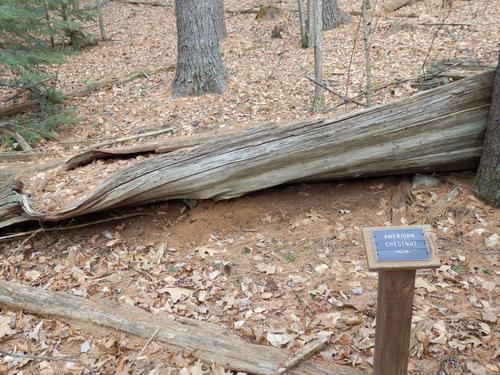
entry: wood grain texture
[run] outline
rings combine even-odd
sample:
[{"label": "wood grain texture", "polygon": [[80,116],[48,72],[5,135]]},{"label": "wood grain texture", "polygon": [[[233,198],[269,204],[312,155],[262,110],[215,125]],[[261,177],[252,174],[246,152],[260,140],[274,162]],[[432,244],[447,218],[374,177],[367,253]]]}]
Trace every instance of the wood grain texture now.
[{"label": "wood grain texture", "polygon": [[[188,350],[196,357],[206,361],[212,361],[228,369],[266,375],[272,374],[290,357],[287,352],[278,348],[248,343],[224,327],[201,321],[172,316],[167,314],[155,315],[134,306],[127,306],[102,300],[92,300],[63,293],[55,293],[39,288],[34,288],[15,282],[0,281],[0,306],[16,310],[21,309],[26,312],[48,317],[53,317],[69,323],[74,322],[83,322],[116,329],[147,339],[158,329],[155,340]],[[367,374],[363,371],[352,367],[333,365],[324,365],[307,360],[294,369],[289,370],[287,374],[304,375],[358,375]]]},{"label": "wood grain texture", "polygon": [[379,280],[377,302],[376,329],[376,340],[374,360],[374,375],[407,375],[412,312],[416,270],[404,270],[402,271],[379,271]]},{"label": "wood grain texture", "polygon": [[[229,199],[254,191],[292,182],[327,180],[445,170],[462,170],[476,167],[481,153],[485,126],[490,104],[494,72],[488,72],[392,103],[374,107],[336,119],[324,119],[301,121],[286,125],[266,124],[239,132],[207,138],[199,143],[193,144],[188,141],[179,147],[169,147],[169,142],[154,147],[166,151],[156,157],[142,161],[105,179],[95,188],[59,211],[38,212],[31,206],[27,191],[19,196],[25,216],[34,220],[59,220],[108,209],[172,199]],[[6,226],[0,218],[0,227]]]}]

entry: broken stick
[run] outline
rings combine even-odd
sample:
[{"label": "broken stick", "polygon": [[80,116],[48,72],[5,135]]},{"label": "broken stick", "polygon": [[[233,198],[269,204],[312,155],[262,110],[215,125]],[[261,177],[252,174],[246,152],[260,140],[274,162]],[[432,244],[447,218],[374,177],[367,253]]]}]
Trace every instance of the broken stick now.
[{"label": "broken stick", "polygon": [[306,344],[301,350],[296,353],[291,357],[276,371],[275,375],[283,374],[296,367],[309,358],[321,350],[326,346],[330,339],[331,335],[326,335],[321,337]]}]

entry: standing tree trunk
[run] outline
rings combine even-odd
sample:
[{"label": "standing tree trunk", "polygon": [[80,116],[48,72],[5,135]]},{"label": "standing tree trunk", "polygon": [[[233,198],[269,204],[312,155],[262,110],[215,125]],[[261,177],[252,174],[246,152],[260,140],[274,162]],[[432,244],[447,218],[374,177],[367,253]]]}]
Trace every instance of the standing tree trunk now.
[{"label": "standing tree trunk", "polygon": [[216,0],[214,19],[215,27],[218,38],[221,40],[227,37],[227,32],[225,20],[224,4],[224,0]]},{"label": "standing tree trunk", "polygon": [[178,52],[176,72],[172,87],[172,93],[174,97],[195,96],[210,93],[220,93],[225,91],[227,87],[225,80],[225,69],[220,55],[219,40],[213,17],[218,0],[175,0],[175,9],[177,25],[177,46]]},{"label": "standing tree trunk", "polygon": [[314,0],[308,0],[307,3],[307,39],[308,47],[314,46]]},{"label": "standing tree trunk", "polygon": [[105,41],[106,39],[104,24],[103,17],[102,13],[101,0],[96,0],[96,5],[98,16],[99,27],[100,29],[102,40]]},{"label": "standing tree trunk", "polygon": [[306,20],[305,13],[304,0],[298,0],[299,23],[300,29],[301,38],[301,42],[302,48],[308,48],[308,34],[306,28]]},{"label": "standing tree trunk", "polygon": [[315,80],[315,93],[313,103],[313,111],[316,112],[323,110],[325,102],[324,95],[324,91],[322,86],[323,82],[322,78],[323,74],[323,48],[322,25],[322,4],[323,0],[308,0],[314,2],[314,11],[313,15],[314,23],[314,58]]},{"label": "standing tree trunk", "polygon": [[323,22],[323,30],[329,30],[349,21],[350,19],[349,15],[345,12],[339,7],[338,0],[323,0],[323,12],[322,16]]},{"label": "standing tree trunk", "polygon": [[369,38],[371,26],[371,22],[368,15],[369,1],[367,0],[363,0],[362,3],[363,32],[363,36],[365,57],[366,83],[366,102],[368,108],[372,105],[372,87],[371,68],[370,47]]},{"label": "standing tree trunk", "polygon": [[490,111],[488,120],[482,154],[476,178],[476,194],[487,203],[495,207],[500,207],[500,55],[499,62],[497,66]]}]

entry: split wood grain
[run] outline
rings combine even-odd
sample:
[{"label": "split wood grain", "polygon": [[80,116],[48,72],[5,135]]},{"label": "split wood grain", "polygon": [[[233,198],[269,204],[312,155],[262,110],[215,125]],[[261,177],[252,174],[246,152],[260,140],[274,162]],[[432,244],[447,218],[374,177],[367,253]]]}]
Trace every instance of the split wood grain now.
[{"label": "split wood grain", "polygon": [[[494,72],[487,72],[398,101],[364,110],[336,119],[305,120],[286,125],[264,124],[251,129],[199,139],[194,143],[188,139],[156,144],[153,150],[165,150],[162,154],[137,163],[106,178],[95,188],[59,210],[38,211],[31,206],[28,190],[19,195],[24,215],[32,220],[60,220],[113,208],[173,199],[229,199],[251,192],[287,183],[331,180],[373,176],[471,169],[477,166],[482,148],[485,126],[490,105]],[[5,226],[0,214],[0,227]]]},{"label": "split wood grain", "polygon": [[[13,310],[21,309],[26,312],[46,317],[52,317],[67,322],[82,322],[112,328],[148,339],[156,331],[155,339],[160,342],[182,348],[193,353],[194,356],[206,361],[212,361],[228,369],[256,374],[272,375],[289,357],[287,352],[278,348],[248,343],[224,327],[202,321],[172,316],[168,314],[154,315],[135,306],[127,306],[102,300],[93,300],[62,293],[56,293],[40,288],[35,288],[12,281],[0,281],[0,305]],[[290,369],[287,373],[298,375],[364,375],[364,371],[355,368],[330,364],[328,366],[307,360],[294,369]]]}]

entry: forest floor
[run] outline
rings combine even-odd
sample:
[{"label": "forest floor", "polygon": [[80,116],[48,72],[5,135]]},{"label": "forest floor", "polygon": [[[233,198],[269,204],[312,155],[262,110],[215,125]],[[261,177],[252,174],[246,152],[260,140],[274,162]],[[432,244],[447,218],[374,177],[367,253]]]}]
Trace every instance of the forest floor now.
[{"label": "forest floor", "polygon": [[[0,277],[89,298],[103,298],[137,306],[155,314],[173,314],[223,325],[253,343],[282,346],[292,353],[326,329],[333,334],[328,347],[315,357],[317,361],[372,369],[377,275],[367,270],[360,228],[390,224],[390,196],[400,179],[391,177],[351,181],[278,187],[224,202],[203,201],[191,209],[182,202],[170,202],[114,212],[119,215],[144,211],[147,215],[73,230],[42,232],[18,241],[0,243]],[[59,141],[43,140],[35,147],[62,156],[69,156],[102,138],[121,137],[167,126],[172,130],[153,139],[243,128],[260,122],[287,121],[311,116],[313,51],[301,49],[295,0],[281,1],[283,13],[275,20],[256,20],[254,15],[233,12],[259,5],[259,1],[225,0],[228,36],[221,45],[229,86],[227,94],[173,100],[169,94],[174,70],[158,71],[142,78],[71,100],[77,123],[60,130]],[[417,272],[410,365],[410,374],[500,374],[500,357],[500,278],[499,257],[500,213],[473,197],[473,172],[439,174],[440,186],[415,191],[416,201],[408,210],[403,223],[432,224],[440,252],[441,269]],[[225,371],[200,362],[189,352],[136,338],[117,331],[82,329],[61,321],[4,309],[0,314],[0,350],[16,354],[65,356],[78,359],[77,363],[1,356],[0,374],[36,374],[87,373],[90,365],[97,374],[221,374]],[[494,65],[497,59],[500,10],[494,1],[454,1],[451,10],[442,10],[440,0],[417,1],[388,17],[375,17],[372,39],[372,71],[375,87],[421,75],[432,60],[471,61]],[[108,40],[72,56],[58,68],[60,90],[67,91],[113,77],[122,77],[132,72],[176,65],[175,17],[171,6],[155,7],[110,0],[103,9]],[[364,89],[364,64],[359,17],[353,16],[351,22],[325,33],[325,83],[343,95],[356,95]],[[376,90],[374,101],[378,104],[416,93],[408,82]],[[337,107],[340,99],[327,95],[325,112],[317,115],[335,117],[358,108],[353,104]],[[112,172],[108,164],[97,162],[85,167],[89,177]],[[443,205],[435,204],[456,188],[458,197]],[[344,10],[359,10],[361,1],[342,2]],[[271,30],[279,25],[283,39],[271,39]],[[148,137],[127,144],[150,141]],[[126,160],[120,168],[135,160]]]}]

